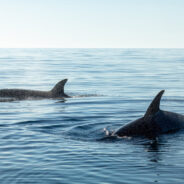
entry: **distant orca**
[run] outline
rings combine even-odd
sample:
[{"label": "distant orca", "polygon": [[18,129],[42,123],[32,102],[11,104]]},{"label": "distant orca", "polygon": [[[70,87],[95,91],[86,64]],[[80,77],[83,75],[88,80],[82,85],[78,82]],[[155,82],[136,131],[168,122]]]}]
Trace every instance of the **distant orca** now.
[{"label": "distant orca", "polygon": [[144,116],[134,121],[129,123],[118,130],[113,134],[122,137],[131,136],[144,136],[150,138],[154,138],[161,134],[172,132],[174,132],[180,129],[184,128],[184,116],[177,113],[170,112],[164,111],[159,109],[160,103],[161,98],[165,90],[161,90],[156,96],[148,108]]},{"label": "distant orca", "polygon": [[64,79],[57,83],[52,90],[48,91],[39,91],[35,90],[17,89],[1,89],[0,92],[0,98],[13,98],[17,100],[34,99],[54,98],[59,98],[70,97],[64,93],[64,86],[67,81],[67,79]]}]

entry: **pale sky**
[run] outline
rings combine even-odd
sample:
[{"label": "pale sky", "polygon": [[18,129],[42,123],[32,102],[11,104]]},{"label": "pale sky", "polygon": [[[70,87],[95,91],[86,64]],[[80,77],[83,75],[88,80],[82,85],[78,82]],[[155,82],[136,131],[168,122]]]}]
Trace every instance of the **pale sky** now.
[{"label": "pale sky", "polygon": [[184,48],[184,0],[0,0],[0,47],[3,48]]}]

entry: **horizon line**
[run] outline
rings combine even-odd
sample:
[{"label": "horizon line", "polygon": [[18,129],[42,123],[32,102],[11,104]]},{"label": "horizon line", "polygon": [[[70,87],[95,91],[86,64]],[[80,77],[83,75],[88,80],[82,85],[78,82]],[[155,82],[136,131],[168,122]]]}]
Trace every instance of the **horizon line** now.
[{"label": "horizon line", "polygon": [[0,47],[0,49],[184,49],[184,47]]}]

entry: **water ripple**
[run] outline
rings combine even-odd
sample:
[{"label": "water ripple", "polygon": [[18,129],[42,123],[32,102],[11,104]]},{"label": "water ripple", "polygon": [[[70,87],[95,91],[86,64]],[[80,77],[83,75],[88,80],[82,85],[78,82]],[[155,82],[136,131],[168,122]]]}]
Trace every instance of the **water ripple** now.
[{"label": "water ripple", "polygon": [[13,101],[9,99],[5,102],[0,100],[0,159],[1,163],[0,170],[0,183],[85,183],[93,184],[98,183],[124,183],[128,184],[147,183],[154,183],[183,184],[183,178],[184,161],[183,157],[184,151],[183,147],[184,140],[183,131],[161,136],[155,141],[142,138],[132,138],[122,139],[110,134],[123,125],[144,115],[147,108],[158,91],[165,89],[165,93],[161,102],[161,108],[167,110],[183,114],[184,94],[183,80],[184,62],[184,49],[0,49],[0,58],[1,88],[22,88],[40,90],[49,90],[60,80],[64,78],[69,79],[65,87],[65,92],[73,97],[68,99],[63,103],[58,100],[39,100]]}]

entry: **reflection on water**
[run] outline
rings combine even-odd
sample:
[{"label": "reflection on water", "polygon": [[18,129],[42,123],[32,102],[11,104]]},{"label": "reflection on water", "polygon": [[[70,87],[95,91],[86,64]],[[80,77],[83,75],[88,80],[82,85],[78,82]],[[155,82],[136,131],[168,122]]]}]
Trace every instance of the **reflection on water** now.
[{"label": "reflection on water", "polygon": [[184,179],[183,175],[184,165],[184,136],[183,131],[172,134],[163,135],[156,140],[150,140],[143,138],[120,138],[112,136],[113,132],[125,124],[142,116],[155,95],[159,91],[165,88],[166,92],[161,102],[161,109],[184,114],[184,81],[184,62],[184,49],[179,49],[0,49],[0,64],[1,82],[0,88],[19,88],[41,90],[48,90],[58,81],[65,78],[69,79],[65,87],[65,92],[74,97],[63,100],[55,99],[15,101],[8,99],[0,102],[0,164],[0,183],[101,183],[124,183],[128,184],[147,183],[155,183],[182,184]]}]

